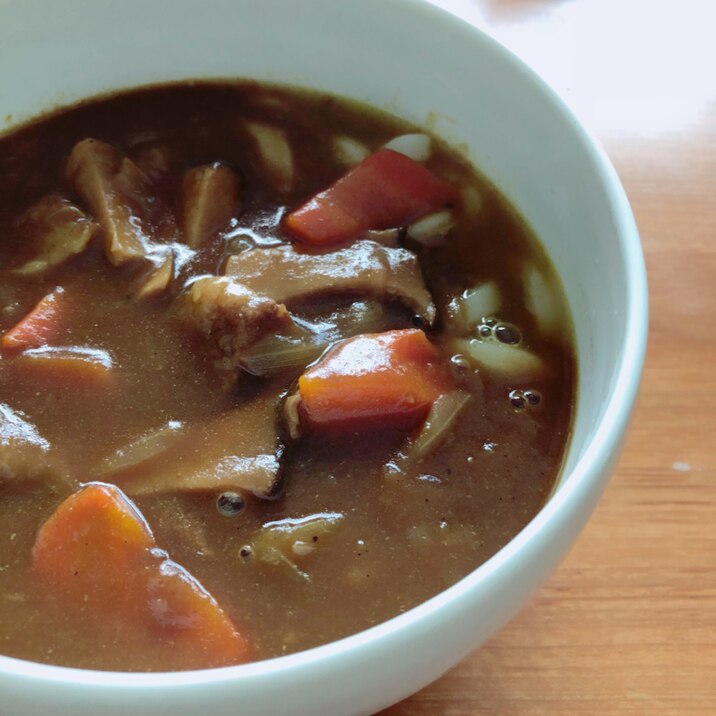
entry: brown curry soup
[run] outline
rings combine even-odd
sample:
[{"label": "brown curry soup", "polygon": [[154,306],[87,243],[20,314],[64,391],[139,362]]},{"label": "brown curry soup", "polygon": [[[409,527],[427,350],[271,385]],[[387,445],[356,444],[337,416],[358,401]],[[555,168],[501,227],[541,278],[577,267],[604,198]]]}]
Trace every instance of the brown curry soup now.
[{"label": "brown curry soup", "polygon": [[[85,609],[68,608],[38,585],[31,566],[37,532],[63,501],[91,481],[115,484],[136,504],[160,548],[210,594],[259,660],[298,651],[352,634],[404,612],[463,578],[513,538],[540,510],[555,483],[568,439],[575,393],[575,358],[567,314],[557,278],[531,232],[502,195],[457,153],[433,137],[425,167],[458,192],[438,213],[434,235],[415,221],[369,231],[329,246],[307,246],[287,229],[287,216],[394,138],[419,131],[398,119],[354,102],[303,91],[251,84],[196,83],[139,90],[93,100],[38,120],[0,138],[0,333],[7,335],[42,299],[60,288],[61,318],[39,347],[2,348],[0,373],[0,653],[35,661],[102,670],[159,671],[232,662],[175,657],[166,644],[180,643],[181,624],[169,636],[147,638],[140,627],[121,628],[123,616],[107,616],[117,628],[98,628]],[[289,416],[286,399],[296,394],[297,379],[328,349],[354,336],[423,330],[449,383],[450,400],[408,425],[373,418],[350,430],[329,430],[307,420],[306,405]],[[50,250],[49,227],[59,222],[77,250]],[[99,185],[114,205],[116,242],[93,192]],[[112,161],[112,178],[89,188],[83,177]],[[534,298],[547,292],[551,315],[541,314]],[[475,317],[480,302],[497,310]],[[306,281],[291,281],[295,266]],[[97,144],[76,147],[90,136]]]}]

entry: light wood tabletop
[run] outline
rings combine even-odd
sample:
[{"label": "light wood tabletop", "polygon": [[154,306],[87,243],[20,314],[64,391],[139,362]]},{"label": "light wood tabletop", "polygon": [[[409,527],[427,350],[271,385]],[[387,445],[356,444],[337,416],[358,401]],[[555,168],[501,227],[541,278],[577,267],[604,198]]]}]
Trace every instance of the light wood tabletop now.
[{"label": "light wood tabletop", "polygon": [[716,714],[716,441],[716,189],[716,2],[698,0],[438,0],[440,4],[468,17],[522,57],[562,94],[606,148],[629,195],[641,233],[650,285],[650,333],[647,363],[638,405],[621,463],[594,516],[566,561],[520,615],[483,647],[440,680],[408,700],[384,712],[382,716],[513,714]]}]

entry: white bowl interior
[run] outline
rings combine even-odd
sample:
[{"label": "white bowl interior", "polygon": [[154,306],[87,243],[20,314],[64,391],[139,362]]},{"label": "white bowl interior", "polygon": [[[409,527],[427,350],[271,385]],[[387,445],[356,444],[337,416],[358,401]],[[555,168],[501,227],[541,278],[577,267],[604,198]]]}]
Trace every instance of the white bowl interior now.
[{"label": "white bowl interior", "polygon": [[[609,164],[557,98],[508,53],[474,29],[424,3],[408,0],[362,0],[358,2],[261,0],[152,0],[62,0],[0,0],[0,105],[7,127],[55,106],[115,89],[190,78],[242,77],[311,87],[360,99],[431,129],[456,146],[465,146],[478,166],[511,200],[538,235],[561,276],[574,319],[580,367],[578,412],[561,488],[546,509],[508,548],[447,593],[395,621],[341,643],[283,660],[273,673],[288,674],[300,666],[301,679],[287,676],[273,691],[281,694],[292,683],[295,713],[308,713],[321,702],[329,713],[358,713],[385,705],[436,677],[508,619],[570,546],[604,485],[631,408],[643,358],[646,317],[645,282],[638,238],[626,199]],[[234,698],[235,683],[256,699],[247,713],[270,713],[277,703],[258,688],[269,672],[261,665],[226,670],[219,670],[193,681],[188,676],[126,680],[29,665],[0,657],[0,692],[3,666],[16,678],[4,681],[19,703],[43,701],[27,693],[33,678],[52,679],[55,698],[79,698],[72,685],[93,683],[108,695],[114,682],[118,707],[132,703],[141,710],[154,700],[158,713],[180,713],[191,697],[125,690],[130,684],[159,687],[213,682],[212,713],[235,713],[220,706],[220,698]],[[400,667],[401,683],[389,686],[385,658],[401,658],[424,638],[434,639],[439,624],[445,636],[435,642],[433,663],[415,660],[413,677]],[[360,692],[345,683],[348,668],[364,668]],[[461,630],[452,623],[458,614],[473,620],[478,612],[485,623]],[[316,675],[341,674],[317,696]],[[15,713],[41,713],[20,705]],[[365,669],[369,656],[380,667]],[[325,666],[330,654],[333,672]]]}]

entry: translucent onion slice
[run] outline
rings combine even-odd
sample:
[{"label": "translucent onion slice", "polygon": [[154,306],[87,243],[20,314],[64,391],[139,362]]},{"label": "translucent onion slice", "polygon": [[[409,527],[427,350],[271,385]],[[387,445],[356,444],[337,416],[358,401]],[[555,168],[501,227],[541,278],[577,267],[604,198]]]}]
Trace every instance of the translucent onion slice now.
[{"label": "translucent onion slice", "polygon": [[385,144],[385,148],[401,153],[418,162],[424,162],[428,160],[432,152],[432,141],[429,136],[421,133],[415,133],[397,136]]},{"label": "translucent onion slice", "polygon": [[543,273],[533,264],[527,264],[523,269],[522,276],[524,287],[526,307],[536,320],[540,331],[546,335],[556,335],[563,326],[565,317],[558,297],[554,288],[550,286]]},{"label": "translucent onion slice", "polygon": [[184,426],[181,421],[170,420],[164,426],[146,433],[102,460],[99,466],[98,474],[104,475],[114,473],[135,467],[169,449],[182,434]]},{"label": "translucent onion slice", "polygon": [[452,212],[446,209],[442,211],[430,214],[419,219],[408,226],[406,231],[408,236],[417,242],[427,245],[442,241],[455,224],[455,218]]},{"label": "translucent onion slice", "polygon": [[465,319],[470,325],[476,325],[485,317],[495,315],[501,307],[502,303],[502,296],[500,290],[495,281],[488,281],[475,288],[466,290],[462,296],[462,308]]},{"label": "translucent onion slice", "polygon": [[522,346],[502,343],[495,341],[489,341],[457,339],[453,344],[453,348],[456,353],[464,354],[484,370],[497,375],[515,380],[526,380],[539,377],[544,374],[546,368],[542,359]]},{"label": "translucent onion slice", "polygon": [[461,191],[462,204],[466,214],[473,219],[481,213],[484,203],[484,198],[480,191],[475,187],[470,185],[465,185]]},{"label": "translucent onion slice", "polygon": [[291,518],[265,523],[252,545],[252,552],[257,560],[271,565],[287,567],[297,577],[307,582],[310,578],[309,574],[299,567],[294,560],[307,557],[323,544],[327,538],[337,530],[345,516],[341,513],[328,512],[314,514],[300,518]]},{"label": "translucent onion slice", "polygon": [[417,436],[409,440],[398,455],[385,466],[384,475],[388,478],[394,478],[404,474],[431,454],[450,436],[463,410],[472,399],[471,395],[461,390],[455,390],[439,397],[433,404],[424,424]]},{"label": "translucent onion slice", "polygon": [[300,370],[317,358],[329,345],[337,340],[359,334],[379,332],[386,329],[386,318],[382,307],[379,303],[371,301],[358,301],[345,309],[337,311],[320,323],[314,323],[294,316],[294,321],[304,335],[294,336],[273,335],[253,345],[241,358],[240,365],[245,371],[258,376],[269,376],[289,369]]},{"label": "translucent onion slice", "polygon": [[468,333],[486,317],[495,316],[499,311],[502,304],[502,296],[500,290],[495,281],[488,281],[474,288],[465,290],[462,294],[451,301],[448,308],[451,320],[457,323],[464,333]]},{"label": "translucent onion slice", "polygon": [[333,149],[336,159],[342,164],[347,167],[355,166],[365,159],[370,153],[370,149],[365,145],[357,140],[347,136],[336,136],[333,140]]},{"label": "translucent onion slice", "polygon": [[406,457],[413,464],[425,458],[442,444],[452,431],[458,418],[471,399],[469,394],[460,390],[456,390],[439,397],[434,403],[420,432],[410,446],[408,453]]},{"label": "translucent onion slice", "polygon": [[300,370],[320,356],[328,343],[322,342],[314,342],[288,339],[278,336],[273,336],[252,347],[248,353],[241,358],[240,363],[242,368],[253,375],[260,376],[269,376],[285,370],[294,369]]}]

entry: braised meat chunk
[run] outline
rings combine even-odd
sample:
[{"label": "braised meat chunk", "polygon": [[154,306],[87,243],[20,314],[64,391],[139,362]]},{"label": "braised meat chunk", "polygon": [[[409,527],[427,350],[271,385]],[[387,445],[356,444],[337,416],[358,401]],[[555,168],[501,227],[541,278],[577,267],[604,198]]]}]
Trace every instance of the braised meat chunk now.
[{"label": "braised meat chunk", "polygon": [[35,257],[13,271],[19,275],[30,276],[41,274],[61,264],[68,259],[82,252],[98,229],[97,224],[92,220],[78,207],[68,200],[57,194],[53,194],[40,200],[24,213],[18,221],[18,231],[35,246]]},{"label": "braised meat chunk", "polygon": [[215,356],[213,364],[221,372],[230,372],[238,369],[244,350],[268,333],[287,329],[291,324],[291,318],[285,306],[268,297],[259,295],[244,285],[228,277],[206,276],[195,280],[180,297],[179,310],[182,320],[208,341],[209,349]]},{"label": "braised meat chunk", "polygon": [[248,288],[279,303],[290,304],[299,300],[330,294],[349,294],[399,300],[430,324],[436,319],[436,309],[424,281],[416,255],[405,249],[387,247],[370,240],[360,240],[349,246],[325,253],[305,253],[293,245],[247,251],[229,258],[225,270],[225,274],[244,284]]}]

